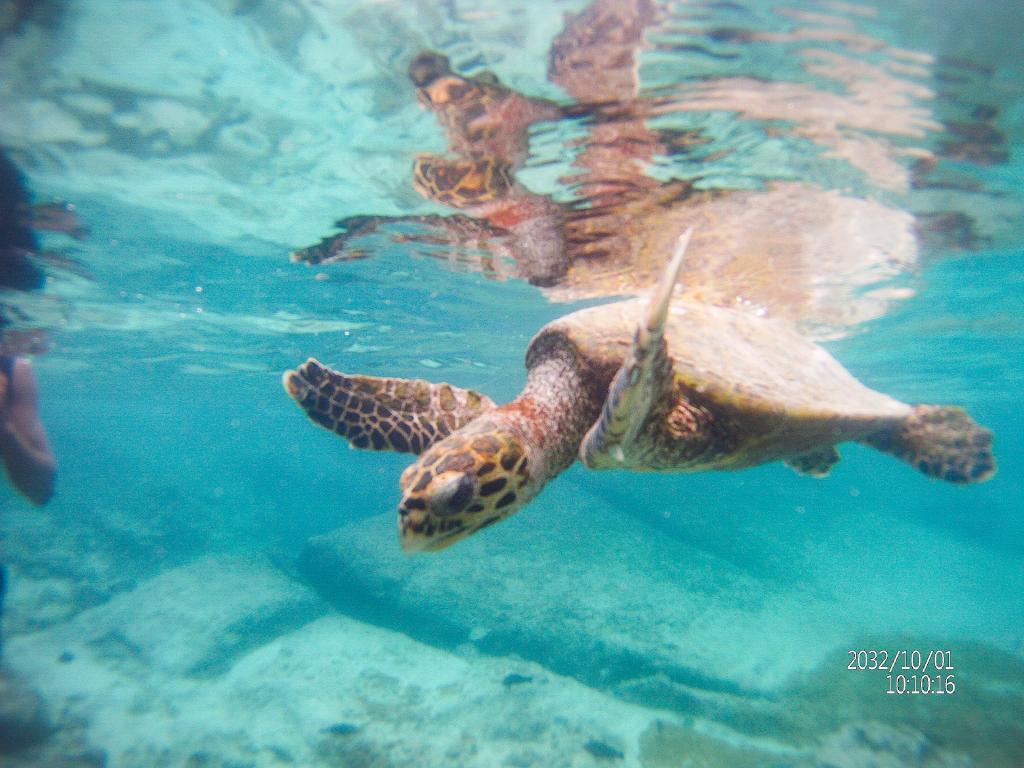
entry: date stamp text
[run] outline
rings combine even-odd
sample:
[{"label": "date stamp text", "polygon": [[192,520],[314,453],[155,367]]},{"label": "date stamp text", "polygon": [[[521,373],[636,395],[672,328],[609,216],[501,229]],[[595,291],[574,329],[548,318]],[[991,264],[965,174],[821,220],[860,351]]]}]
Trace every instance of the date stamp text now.
[{"label": "date stamp text", "polygon": [[956,692],[956,670],[951,651],[937,649],[925,651],[915,650],[862,649],[847,651],[849,660],[847,669],[857,671],[878,671],[885,674],[886,685],[885,693],[895,695],[950,695]]}]

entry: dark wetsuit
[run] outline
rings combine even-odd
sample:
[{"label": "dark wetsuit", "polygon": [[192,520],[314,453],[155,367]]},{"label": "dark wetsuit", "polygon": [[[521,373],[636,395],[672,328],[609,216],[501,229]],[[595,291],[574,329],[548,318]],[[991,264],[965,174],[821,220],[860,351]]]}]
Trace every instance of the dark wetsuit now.
[{"label": "dark wetsuit", "polygon": [[22,174],[6,155],[0,150],[0,286],[20,290],[31,290],[41,288],[45,281],[45,272],[28,257],[39,250],[39,243],[30,226],[30,199]]},{"label": "dark wetsuit", "polygon": [[[7,385],[6,390],[6,402],[4,405],[3,412],[7,411],[11,405],[13,385],[12,386],[13,370],[15,359],[10,356],[0,355],[0,374],[6,378]],[[2,623],[5,592],[6,590],[6,569],[2,562],[0,562],[0,623]],[[2,633],[0,633],[0,652],[2,652]]]}]

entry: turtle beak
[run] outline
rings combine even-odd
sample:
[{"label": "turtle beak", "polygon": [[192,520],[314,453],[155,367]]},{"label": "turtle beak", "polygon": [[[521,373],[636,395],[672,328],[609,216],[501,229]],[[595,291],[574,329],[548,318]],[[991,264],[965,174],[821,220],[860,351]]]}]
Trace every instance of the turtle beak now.
[{"label": "turtle beak", "polygon": [[[399,535],[401,547],[406,554],[439,551],[450,546],[461,537],[462,529],[454,530],[441,534],[431,534],[429,530],[424,530],[423,522],[413,522],[413,515],[400,506],[398,520]],[[417,516],[420,521],[425,521],[426,517],[422,512]]]},{"label": "turtle beak", "polygon": [[411,509],[406,505],[407,499],[403,499],[398,508],[398,528],[400,541],[403,551],[410,554],[427,550],[431,539],[422,533],[427,514],[424,509]]},{"label": "turtle beak", "polygon": [[399,528],[400,542],[403,551],[407,554],[414,554],[422,552],[429,551],[429,540],[422,536],[410,532],[402,527],[400,518]]}]

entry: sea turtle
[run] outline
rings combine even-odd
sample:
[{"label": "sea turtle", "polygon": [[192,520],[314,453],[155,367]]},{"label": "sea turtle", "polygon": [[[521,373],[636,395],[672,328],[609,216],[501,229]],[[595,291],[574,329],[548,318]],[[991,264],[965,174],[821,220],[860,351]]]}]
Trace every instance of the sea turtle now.
[{"label": "sea turtle", "polygon": [[579,458],[587,467],[663,471],[739,469],[781,459],[803,474],[824,476],[839,458],[836,443],[858,441],[899,457],[930,476],[957,483],[979,482],[995,472],[990,433],[957,407],[908,405],[863,386],[823,349],[780,321],[756,317],[751,313],[672,298],[690,232],[685,233],[651,300],[633,299],[580,310],[549,323],[532,339],[526,354],[527,384],[516,400],[499,407],[485,395],[444,383],[347,375],[333,370],[312,359],[282,377],[285,388],[312,420],[344,437],[353,447],[414,452],[420,458],[402,474],[398,524],[402,545],[406,551],[437,550],[508,516],[533,499],[547,483]]}]

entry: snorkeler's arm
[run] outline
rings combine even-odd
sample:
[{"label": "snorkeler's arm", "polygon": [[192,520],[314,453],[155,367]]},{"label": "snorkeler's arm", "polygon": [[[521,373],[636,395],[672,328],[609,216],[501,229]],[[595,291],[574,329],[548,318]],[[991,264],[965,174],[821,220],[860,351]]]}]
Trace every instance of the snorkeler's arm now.
[{"label": "snorkeler's arm", "polygon": [[38,414],[38,400],[36,382],[30,365],[27,360],[19,359],[14,362],[10,383],[9,408],[0,427],[0,451],[12,484],[31,501],[38,505],[45,504],[53,494],[56,469],[56,462]]}]

